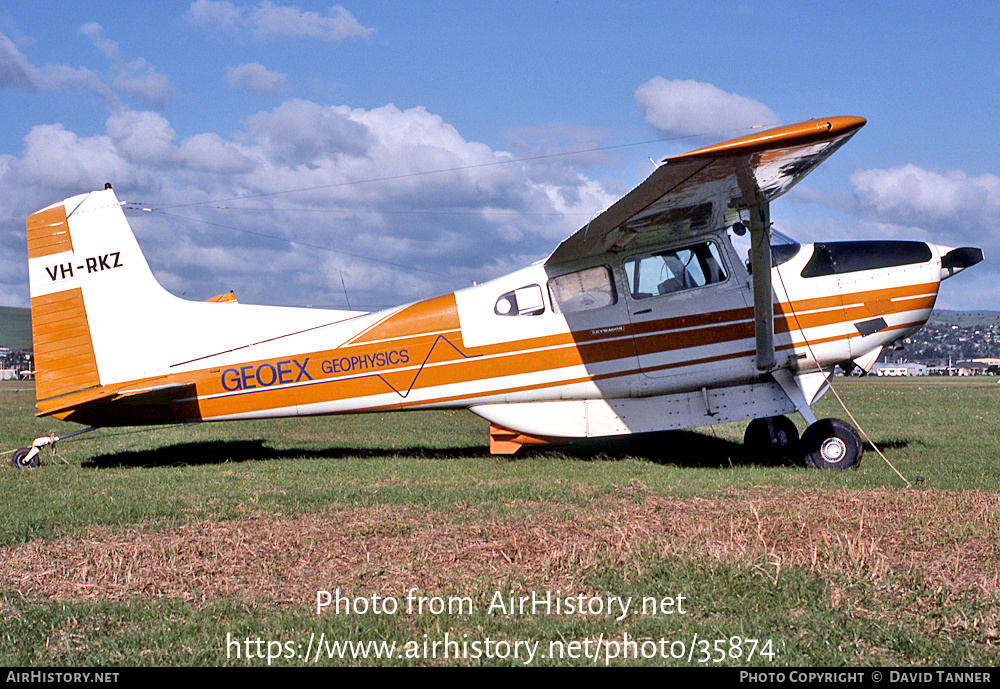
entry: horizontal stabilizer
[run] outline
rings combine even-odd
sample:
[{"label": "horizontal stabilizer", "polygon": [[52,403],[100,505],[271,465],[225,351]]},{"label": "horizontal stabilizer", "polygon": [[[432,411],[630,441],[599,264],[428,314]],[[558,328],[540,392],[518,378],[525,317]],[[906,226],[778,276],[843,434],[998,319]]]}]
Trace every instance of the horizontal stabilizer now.
[{"label": "horizontal stabilizer", "polygon": [[79,421],[98,426],[134,423],[148,412],[157,411],[160,415],[157,422],[169,421],[170,412],[184,402],[192,402],[196,395],[195,385],[191,383],[179,383],[138,390],[120,390],[105,388],[91,389],[39,402],[37,416],[62,415],[66,420]]}]

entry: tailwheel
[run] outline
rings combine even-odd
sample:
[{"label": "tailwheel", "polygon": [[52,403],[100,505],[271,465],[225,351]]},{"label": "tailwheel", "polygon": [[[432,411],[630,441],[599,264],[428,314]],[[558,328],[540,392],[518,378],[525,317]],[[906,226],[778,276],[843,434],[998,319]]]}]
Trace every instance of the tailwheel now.
[{"label": "tailwheel", "polygon": [[839,419],[820,419],[808,427],[802,436],[801,443],[803,461],[807,467],[841,470],[855,467],[859,465],[863,452],[863,445],[860,437],[851,425]]},{"label": "tailwheel", "polygon": [[744,434],[744,446],[751,451],[771,454],[786,455],[792,453],[800,441],[797,426],[786,416],[772,416],[772,417],[760,418],[751,421]]},{"label": "tailwheel", "polygon": [[28,447],[16,450],[13,455],[11,462],[13,467],[21,469],[36,468],[40,466],[40,453],[36,447]]}]

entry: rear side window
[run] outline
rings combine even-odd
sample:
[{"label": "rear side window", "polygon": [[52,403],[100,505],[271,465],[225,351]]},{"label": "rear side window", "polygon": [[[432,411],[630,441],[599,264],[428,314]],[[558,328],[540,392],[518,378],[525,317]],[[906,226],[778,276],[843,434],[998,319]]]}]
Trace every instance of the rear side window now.
[{"label": "rear side window", "polygon": [[538,284],[526,286],[504,294],[499,297],[495,305],[495,314],[503,316],[534,315],[541,315],[544,311],[544,305],[541,288]]},{"label": "rear side window", "polygon": [[553,278],[548,282],[549,291],[553,302],[562,313],[569,313],[596,309],[617,303],[617,295],[610,269],[605,266],[598,266]]}]

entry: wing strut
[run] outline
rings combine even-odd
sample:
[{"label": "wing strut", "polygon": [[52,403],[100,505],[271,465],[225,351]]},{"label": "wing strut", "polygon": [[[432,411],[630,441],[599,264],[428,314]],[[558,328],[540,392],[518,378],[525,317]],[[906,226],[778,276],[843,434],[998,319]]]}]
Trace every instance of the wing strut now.
[{"label": "wing strut", "polygon": [[756,348],[756,368],[761,371],[768,371],[774,368],[775,362],[773,312],[771,273],[772,261],[771,257],[769,204],[760,191],[750,167],[744,158],[743,164],[737,166],[737,176],[743,200],[749,206],[751,247],[750,255],[753,284]]}]

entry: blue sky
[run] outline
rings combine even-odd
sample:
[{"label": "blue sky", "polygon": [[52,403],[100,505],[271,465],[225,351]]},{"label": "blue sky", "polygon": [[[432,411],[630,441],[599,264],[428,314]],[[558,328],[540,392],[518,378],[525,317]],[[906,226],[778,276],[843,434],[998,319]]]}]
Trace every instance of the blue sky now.
[{"label": "blue sky", "polygon": [[937,3],[593,2],[272,2],[44,3],[7,1],[0,9],[0,246],[0,305],[28,305],[24,219],[36,209],[111,181],[120,197],[163,211],[128,215],[158,279],[174,293],[199,300],[233,288],[244,303],[344,306],[344,286],[354,308],[388,306],[453,290],[535,261],[652,171],[652,160],[744,133],[746,127],[834,115],[864,115],[870,123],[818,170],[771,208],[776,226],[803,241],[848,238],[911,238],[984,248],[987,262],[944,284],[939,308],[1000,309],[1000,186],[996,122],[1000,113],[1000,8],[994,2],[943,8]]}]

